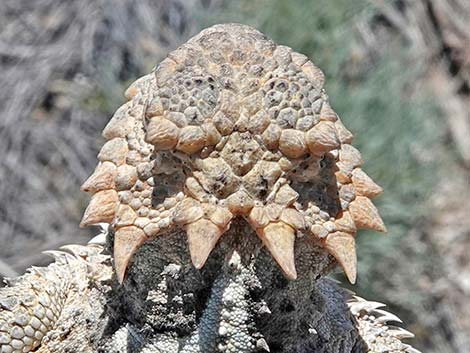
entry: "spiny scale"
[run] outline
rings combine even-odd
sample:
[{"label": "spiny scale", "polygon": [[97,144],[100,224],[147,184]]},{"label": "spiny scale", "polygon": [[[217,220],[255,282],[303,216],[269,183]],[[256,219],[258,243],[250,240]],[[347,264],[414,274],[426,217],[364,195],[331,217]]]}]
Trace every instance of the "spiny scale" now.
[{"label": "spiny scale", "polygon": [[115,232],[114,258],[118,281],[122,282],[130,259],[142,244],[162,232],[181,226],[186,230],[192,262],[197,269],[202,267],[221,236],[228,230],[234,217],[242,217],[250,224],[287,277],[294,280],[297,276],[295,265],[295,237],[300,233],[312,237],[338,260],[352,283],[356,277],[356,257],[354,236],[358,228],[367,228],[385,232],[385,226],[370,199],[383,191],[360,168],[362,161],[360,153],[350,145],[353,136],[344,126],[329,104],[323,85],[324,75],[307,57],[284,46],[278,46],[255,29],[242,25],[233,24],[208,28],[168,55],[152,73],[137,80],[125,93],[129,101],[119,108],[102,133],[107,140],[98,156],[100,164],[81,189],[94,194],[82,220],[82,226],[100,223],[110,223]]}]

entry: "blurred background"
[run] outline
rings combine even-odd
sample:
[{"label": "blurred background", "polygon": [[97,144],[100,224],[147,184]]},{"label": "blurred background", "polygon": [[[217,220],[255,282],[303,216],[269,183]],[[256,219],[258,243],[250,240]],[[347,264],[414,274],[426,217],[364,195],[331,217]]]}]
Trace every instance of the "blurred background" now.
[{"label": "blurred background", "polygon": [[97,151],[103,142],[100,132],[116,109],[124,102],[123,91],[135,79],[147,73],[170,51],[208,25],[223,22],[239,22],[254,26],[275,40],[309,56],[327,75],[326,89],[333,107],[356,137],[354,144],[364,154],[364,168],[386,191],[376,202],[389,230],[387,235],[363,232],[358,237],[359,279],[353,290],[365,298],[384,302],[405,321],[407,328],[416,334],[414,345],[422,351],[432,353],[470,353],[470,0],[231,0],[80,0],[0,0],[0,276],[16,276],[32,265],[44,265],[50,260],[40,252],[69,243],[85,243],[96,230],[80,230],[78,224],[89,197],[78,188],[95,167]]}]

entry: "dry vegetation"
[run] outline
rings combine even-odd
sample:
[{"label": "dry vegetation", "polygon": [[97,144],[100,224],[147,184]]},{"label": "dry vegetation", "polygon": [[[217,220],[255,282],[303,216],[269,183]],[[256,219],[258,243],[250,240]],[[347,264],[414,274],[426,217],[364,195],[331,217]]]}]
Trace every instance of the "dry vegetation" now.
[{"label": "dry vegetation", "polygon": [[79,192],[79,186],[93,169],[98,148],[102,143],[100,132],[112,113],[123,102],[122,93],[127,84],[148,71],[170,50],[208,24],[225,21],[242,22],[256,26],[276,40],[310,56],[326,71],[331,102],[358,137],[356,143],[365,156],[366,168],[386,189],[380,207],[389,228],[389,237],[366,234],[361,236],[360,282],[355,290],[365,297],[386,301],[401,315],[417,335],[417,347],[427,352],[468,353],[470,324],[470,131],[470,6],[467,0],[422,0],[288,1],[168,1],[92,0],[73,1],[51,0],[1,0],[0,5],[0,156],[0,275],[11,276],[34,264],[44,264],[47,260],[40,251],[75,242],[85,243],[91,233],[77,226],[88,197]]}]

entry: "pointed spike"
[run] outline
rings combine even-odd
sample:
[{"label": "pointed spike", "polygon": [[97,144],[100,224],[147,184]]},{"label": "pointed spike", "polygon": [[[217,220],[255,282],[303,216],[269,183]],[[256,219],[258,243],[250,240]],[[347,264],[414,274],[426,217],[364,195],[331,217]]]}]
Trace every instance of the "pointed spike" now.
[{"label": "pointed spike", "polygon": [[77,244],[68,244],[60,247],[61,250],[65,250],[72,254],[77,258],[82,258],[87,256],[88,255],[88,251],[87,251],[89,248],[85,246]]},{"label": "pointed spike", "polygon": [[347,277],[351,284],[355,284],[357,273],[357,258],[356,253],[355,240],[353,236],[347,233],[341,232],[337,232],[329,234],[325,241],[325,246],[328,251],[333,255],[342,267]]},{"label": "pointed spike", "polygon": [[74,258],[68,253],[61,251],[51,250],[47,250],[42,252],[44,254],[52,257],[55,261],[56,262],[61,264],[65,264],[69,262],[69,260],[74,260]]},{"label": "pointed spike", "polygon": [[103,130],[102,135],[105,138],[109,140],[118,137],[124,138],[127,134],[131,133],[135,123],[135,119],[129,114],[129,110],[133,103],[129,102],[123,105],[116,111],[111,119],[108,123]]},{"label": "pointed spike", "polygon": [[330,121],[321,121],[306,133],[306,140],[308,147],[310,151],[313,155],[320,156],[324,154],[329,151],[333,150],[339,147],[340,143],[334,123]]},{"label": "pointed spike", "polygon": [[105,190],[94,194],[88,206],[85,211],[79,227],[84,227],[104,222],[111,223],[114,218],[117,206],[118,198],[118,193],[114,190]]},{"label": "pointed spike", "polygon": [[[402,328],[397,327],[392,329],[387,330],[387,332],[388,334],[401,340],[401,339],[414,338],[415,336],[414,334]],[[408,350],[406,350],[407,353],[410,352],[417,352],[416,350],[412,351]]]},{"label": "pointed spike", "polygon": [[297,279],[297,274],[295,266],[294,250],[295,240],[295,232],[293,228],[283,222],[269,223],[266,227],[258,229],[257,232],[263,243],[276,261],[287,278],[293,280]]},{"label": "pointed spike", "polygon": [[352,172],[353,169],[362,165],[363,163],[362,157],[360,153],[356,148],[349,144],[342,144],[339,153],[338,161],[344,166],[344,172]]},{"label": "pointed spike", "polygon": [[117,172],[117,168],[112,162],[106,161],[98,165],[92,175],[85,181],[81,187],[81,190],[85,192],[91,192],[95,193],[99,191],[108,189],[112,189],[116,186],[114,182]]},{"label": "pointed spike", "polygon": [[320,113],[320,119],[324,121],[332,121],[334,122],[338,120],[338,117],[336,113],[332,108],[328,102],[325,102],[322,106]]},{"label": "pointed spike", "polygon": [[104,245],[106,244],[106,240],[107,234],[103,232],[95,236],[91,239],[89,240],[87,244],[92,245]]},{"label": "pointed spike", "polygon": [[122,284],[125,277],[128,264],[132,257],[145,241],[148,239],[142,229],[135,226],[128,226],[116,230],[114,240],[114,264],[117,278],[120,284]]},{"label": "pointed spike", "polygon": [[256,343],[256,347],[258,350],[263,351],[270,352],[270,349],[265,339],[263,338],[259,338]]},{"label": "pointed spike", "polygon": [[360,168],[355,168],[352,173],[352,182],[354,185],[357,192],[361,195],[366,196],[369,198],[373,198],[379,195],[383,192],[383,189],[378,185]]},{"label": "pointed spike", "polygon": [[373,301],[368,301],[360,297],[356,296],[354,296],[354,297],[348,304],[352,313],[357,316],[358,315],[362,312],[364,312],[368,314],[370,314],[377,309],[383,307],[387,306],[386,305],[382,303]]},{"label": "pointed spike", "polygon": [[223,232],[224,231],[210,221],[205,219],[200,219],[187,225],[186,229],[190,254],[193,265],[198,269],[203,267],[211,251],[212,251]]},{"label": "pointed spike", "polygon": [[374,310],[373,314],[376,318],[377,322],[385,324],[388,322],[394,322],[403,323],[403,321],[397,316],[387,311],[378,309],[379,310]]},{"label": "pointed spike", "polygon": [[341,231],[353,234],[357,231],[354,221],[349,211],[342,211],[336,218],[334,222],[338,231]]},{"label": "pointed spike", "polygon": [[339,139],[342,144],[349,144],[352,142],[353,138],[353,134],[348,130],[347,130],[340,119],[339,119],[335,122],[335,126],[337,130]]},{"label": "pointed spike", "polygon": [[377,209],[371,201],[370,199],[364,196],[357,196],[354,201],[351,202],[349,206],[349,210],[353,219],[355,223],[358,228],[374,230],[381,232],[386,232],[386,228],[379,214]]},{"label": "pointed spike", "polygon": [[[409,345],[405,345],[406,351],[406,353],[422,353],[422,352]],[[414,338],[414,335],[413,336]]]}]

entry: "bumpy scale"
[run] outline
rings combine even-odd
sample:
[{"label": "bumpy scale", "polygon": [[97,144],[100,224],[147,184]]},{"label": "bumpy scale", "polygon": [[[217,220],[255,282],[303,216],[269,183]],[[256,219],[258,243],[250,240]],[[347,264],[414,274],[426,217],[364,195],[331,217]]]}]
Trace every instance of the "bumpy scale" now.
[{"label": "bumpy scale", "polygon": [[102,133],[107,140],[98,156],[100,161],[95,171],[83,185],[82,190],[94,193],[80,225],[86,226],[104,222],[110,224],[115,233],[114,258],[118,280],[122,283],[130,258],[144,242],[176,227],[182,227],[186,230],[191,258],[195,267],[201,268],[234,217],[242,217],[252,226],[287,278],[296,279],[294,243],[297,236],[308,236],[320,244],[337,259],[351,282],[356,280],[355,234],[360,227],[385,232],[385,226],[371,200],[383,191],[363,172],[361,155],[351,144],[353,137],[330,106],[325,90],[323,73],[305,56],[273,42],[256,30],[245,25],[217,25],[205,30],[168,55],[152,73],[137,80],[125,93],[129,101],[119,108]]}]

